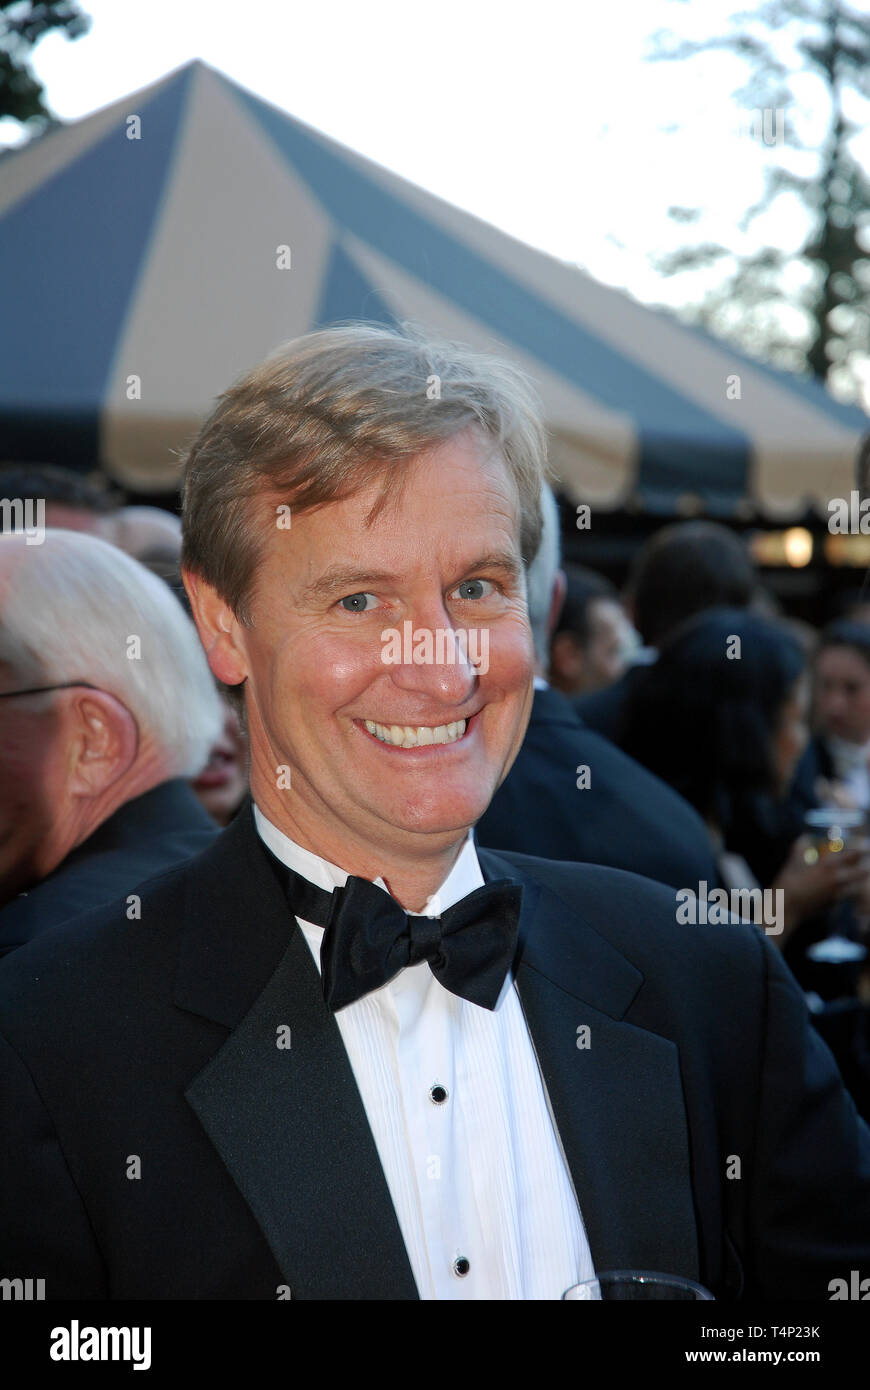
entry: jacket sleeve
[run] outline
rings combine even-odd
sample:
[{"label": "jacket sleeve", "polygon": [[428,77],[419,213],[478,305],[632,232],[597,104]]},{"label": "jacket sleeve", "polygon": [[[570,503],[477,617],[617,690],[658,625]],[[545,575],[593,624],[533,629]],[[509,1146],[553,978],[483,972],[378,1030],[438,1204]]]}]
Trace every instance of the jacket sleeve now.
[{"label": "jacket sleeve", "polygon": [[109,1298],[105,1269],[85,1207],[72,1177],[50,1117],[40,1097],[30,1073],[6,1039],[0,1036],[0,1278],[44,1280],[45,1300]]},{"label": "jacket sleeve", "polygon": [[802,993],[778,953],[765,938],[759,938],[765,962],[767,1011],[763,1049],[750,1208],[745,1297],[827,1300],[832,1297],[831,1281],[839,1279],[849,1285],[851,1270],[860,1271],[859,1278],[870,1277],[870,1130],[859,1116],[843,1084],[832,1054],[812,1026]]}]

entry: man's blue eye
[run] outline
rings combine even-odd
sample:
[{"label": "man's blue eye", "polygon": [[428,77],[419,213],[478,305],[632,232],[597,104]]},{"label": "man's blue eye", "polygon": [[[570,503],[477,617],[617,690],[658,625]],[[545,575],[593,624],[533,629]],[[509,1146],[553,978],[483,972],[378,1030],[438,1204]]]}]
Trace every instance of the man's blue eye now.
[{"label": "man's blue eye", "polygon": [[346,611],[351,612],[359,612],[366,611],[366,601],[368,597],[375,597],[365,593],[357,593],[345,597],[340,600]]},{"label": "man's blue eye", "polygon": [[460,585],[458,591],[461,598],[466,599],[476,599],[488,596],[483,590],[484,585],[490,584],[490,581],[475,579],[474,580],[464,581]]}]

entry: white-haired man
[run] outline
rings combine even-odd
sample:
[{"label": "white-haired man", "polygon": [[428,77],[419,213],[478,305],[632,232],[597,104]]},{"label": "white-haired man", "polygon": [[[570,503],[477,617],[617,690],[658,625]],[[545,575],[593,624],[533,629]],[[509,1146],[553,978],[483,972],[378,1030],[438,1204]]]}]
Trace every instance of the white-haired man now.
[{"label": "white-haired man", "polygon": [[0,954],[77,914],[132,891],[138,882],[204,848],[216,830],[184,780],[200,772],[221,724],[220,701],[193,626],[167,585],[115,547],[89,534],[48,528],[41,544],[29,544],[23,532],[0,537]]}]

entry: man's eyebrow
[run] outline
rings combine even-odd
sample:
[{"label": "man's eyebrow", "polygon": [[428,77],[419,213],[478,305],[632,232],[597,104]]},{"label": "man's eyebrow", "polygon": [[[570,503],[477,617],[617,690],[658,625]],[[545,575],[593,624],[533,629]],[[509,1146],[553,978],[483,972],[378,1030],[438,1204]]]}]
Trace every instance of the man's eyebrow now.
[{"label": "man's eyebrow", "polygon": [[466,568],[465,573],[470,574],[481,570],[500,571],[518,582],[523,572],[523,565],[520,556],[512,552],[499,551],[487,553],[478,557]]},{"label": "man's eyebrow", "polygon": [[399,576],[386,571],[363,571],[337,565],[328,568],[316,579],[305,586],[301,591],[299,597],[302,602],[324,598],[335,592],[350,594],[363,591],[365,586],[389,584],[398,582]]},{"label": "man's eyebrow", "polygon": [[[364,571],[334,564],[302,589],[299,595],[299,601],[305,603],[328,597],[335,593],[347,595],[363,591],[371,587],[397,585],[401,582],[401,576],[388,571]],[[512,552],[491,552],[476,558],[463,568],[456,582],[461,582],[462,575],[470,575],[482,570],[500,570],[516,582],[522,574],[522,560]]]}]

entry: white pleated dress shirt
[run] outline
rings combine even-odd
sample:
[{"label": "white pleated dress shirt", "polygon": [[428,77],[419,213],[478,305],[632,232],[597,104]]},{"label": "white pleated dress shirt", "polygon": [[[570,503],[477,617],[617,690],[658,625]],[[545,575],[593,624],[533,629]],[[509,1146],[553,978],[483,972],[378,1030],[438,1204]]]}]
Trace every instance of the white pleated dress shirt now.
[{"label": "white pleated dress shirt", "polygon": [[[508,977],[494,1012],[447,992],[424,962],[401,971],[393,980],[335,1014],[382,1165],[421,1300],[558,1300],[569,1287],[595,1274],[578,1204],[515,985]],[[291,841],[254,807],[257,830],[266,846],[287,866],[327,892],[345,884],[348,873]],[[484,883],[471,833],[447,879],[425,905],[425,915],[436,916]],[[319,971],[323,928],[297,918]]]}]

